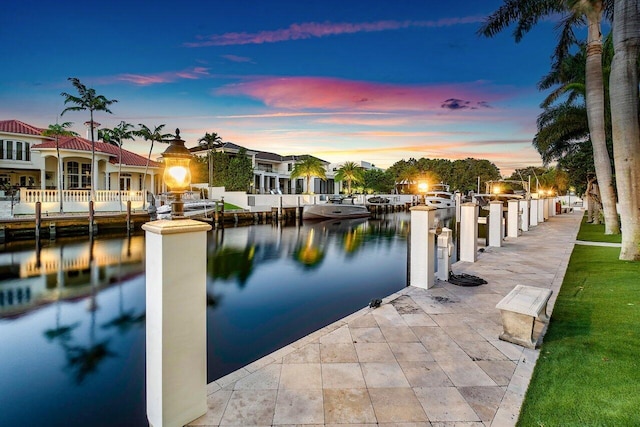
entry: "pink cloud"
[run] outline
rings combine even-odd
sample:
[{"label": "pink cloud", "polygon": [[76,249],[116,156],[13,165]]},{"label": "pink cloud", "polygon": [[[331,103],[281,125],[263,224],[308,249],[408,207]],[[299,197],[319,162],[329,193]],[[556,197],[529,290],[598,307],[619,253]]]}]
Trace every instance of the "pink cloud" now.
[{"label": "pink cloud", "polygon": [[[292,110],[314,109],[358,111],[446,111],[441,107],[444,101],[452,98],[463,99],[484,110],[486,103],[502,98],[495,90],[488,92],[482,83],[429,86],[384,84],[328,78],[302,77],[292,77],[290,78],[266,78],[222,87],[216,93],[226,95],[245,95],[260,100],[270,107],[282,108]],[[458,110],[457,114],[464,113]]]},{"label": "pink cloud", "polygon": [[209,76],[209,69],[204,67],[194,67],[186,70],[165,72],[153,74],[140,74],[126,73],[100,79],[101,83],[125,82],[140,86],[145,86],[168,83],[183,79],[191,80],[195,80],[207,77]]},{"label": "pink cloud", "polygon": [[414,27],[441,27],[483,22],[485,18],[478,15],[458,18],[446,18],[434,21],[395,21],[389,20],[364,23],[316,23],[312,22],[308,23],[292,24],[287,28],[269,31],[263,31],[255,33],[239,32],[234,32],[217,35],[201,36],[200,41],[183,43],[188,47],[197,47],[254,44],[271,43],[293,40],[297,40],[313,38],[319,38],[333,35],[350,34],[364,32],[374,32],[403,29]]}]

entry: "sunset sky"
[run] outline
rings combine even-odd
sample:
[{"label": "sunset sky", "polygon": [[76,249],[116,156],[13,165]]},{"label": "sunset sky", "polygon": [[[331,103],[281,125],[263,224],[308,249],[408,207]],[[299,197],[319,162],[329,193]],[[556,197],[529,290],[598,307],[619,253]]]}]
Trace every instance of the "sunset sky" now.
[{"label": "sunset sky", "polygon": [[[476,35],[482,20],[502,4],[502,0],[435,1],[419,0],[301,1],[197,0],[144,2],[136,0],[46,2],[42,0],[14,0],[5,5],[0,20],[0,42],[3,64],[0,70],[0,120],[15,119],[46,128],[65,107],[61,91],[75,93],[67,78],[78,77],[83,83],[118,103],[112,106],[113,114],[97,113],[95,120],[110,128],[122,120],[151,127],[164,123],[171,133],[177,126],[189,147],[207,132],[217,132],[224,140],[250,148],[284,154],[312,154],[329,162],[367,161],[384,168],[402,159],[427,157],[455,159],[471,157],[491,160],[507,175],[518,167],[541,164],[541,159],[531,144],[543,95],[535,86],[548,69],[556,39],[553,20],[541,23],[517,45],[509,31],[490,40]],[[89,119],[88,112],[68,112],[58,120],[74,122],[74,130],[85,136],[83,123]],[[144,143],[125,142],[124,148],[144,154]]]}]

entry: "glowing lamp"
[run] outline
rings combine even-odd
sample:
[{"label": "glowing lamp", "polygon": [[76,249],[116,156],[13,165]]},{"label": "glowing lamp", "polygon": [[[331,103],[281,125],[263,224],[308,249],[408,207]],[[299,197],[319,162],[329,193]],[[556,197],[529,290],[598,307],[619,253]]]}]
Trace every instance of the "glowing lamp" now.
[{"label": "glowing lamp", "polygon": [[172,204],[172,218],[179,218],[183,217],[184,211],[184,205],[182,201],[182,195],[186,189],[188,189],[191,182],[190,162],[193,156],[184,145],[184,141],[180,139],[180,130],[176,129],[175,138],[170,143],[168,148],[162,153],[162,157],[165,167],[163,177],[165,183],[174,197]]},{"label": "glowing lamp", "polygon": [[426,193],[428,189],[428,185],[427,182],[420,182],[418,185],[418,189],[420,193]]}]

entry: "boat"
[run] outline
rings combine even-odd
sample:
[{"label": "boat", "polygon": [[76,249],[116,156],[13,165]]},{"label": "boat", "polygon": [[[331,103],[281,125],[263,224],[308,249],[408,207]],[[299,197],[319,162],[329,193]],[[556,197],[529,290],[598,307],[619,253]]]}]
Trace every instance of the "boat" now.
[{"label": "boat", "polygon": [[331,196],[326,203],[324,203],[304,206],[302,215],[303,219],[337,219],[360,218],[365,218],[371,216],[366,206],[361,204],[354,204],[354,199],[350,197]]},{"label": "boat", "polygon": [[503,210],[507,209],[509,200],[525,200],[531,198],[529,191],[528,183],[516,180],[498,180],[494,181],[486,181],[486,193],[478,194],[474,194],[472,197],[473,201],[483,209],[489,210],[489,201],[502,201],[504,206]]},{"label": "boat", "polygon": [[[216,200],[198,200],[196,201],[190,201],[184,202],[183,208],[185,217],[189,217],[201,215],[209,215],[216,210]],[[171,203],[163,205],[156,208],[157,218],[160,219],[171,219]]]},{"label": "boat", "polygon": [[442,183],[433,185],[431,189],[425,193],[425,205],[437,208],[454,208],[456,205],[454,194],[450,192],[450,188],[449,185]]}]

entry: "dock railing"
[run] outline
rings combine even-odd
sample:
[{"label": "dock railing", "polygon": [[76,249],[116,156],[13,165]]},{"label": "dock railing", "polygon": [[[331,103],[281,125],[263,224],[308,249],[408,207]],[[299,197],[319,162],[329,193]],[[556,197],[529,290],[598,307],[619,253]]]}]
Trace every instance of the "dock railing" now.
[{"label": "dock railing", "polygon": [[[20,196],[19,201],[14,207],[14,215],[30,215],[35,213],[35,206],[36,202],[41,202],[43,213],[58,213],[60,206],[60,198],[62,198],[64,212],[69,213],[88,212],[90,197],[90,190],[44,190],[21,188],[19,192]],[[126,206],[127,202],[131,202],[132,210],[141,210],[145,199],[147,195],[147,191],[131,191],[95,190],[94,206],[95,212],[111,212],[126,211]]]}]

